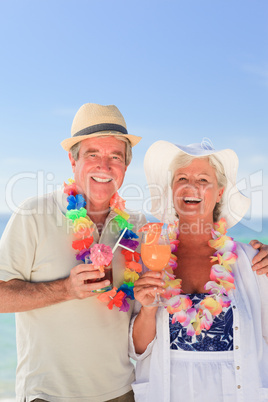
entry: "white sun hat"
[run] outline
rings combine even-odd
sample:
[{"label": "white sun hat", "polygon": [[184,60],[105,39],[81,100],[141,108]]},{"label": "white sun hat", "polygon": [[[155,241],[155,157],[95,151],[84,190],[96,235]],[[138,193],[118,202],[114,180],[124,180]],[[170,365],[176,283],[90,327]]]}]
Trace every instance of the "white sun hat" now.
[{"label": "white sun hat", "polygon": [[151,196],[151,214],[162,222],[171,223],[177,219],[175,210],[173,205],[171,183],[172,177],[171,166],[172,162],[182,154],[186,154],[198,157],[214,154],[223,165],[227,181],[222,200],[222,206],[219,218],[225,218],[227,223],[227,227],[230,228],[240,221],[246,213],[250,205],[250,200],[239,191],[236,184],[238,165],[238,158],[235,152],[231,149],[215,150],[209,143],[193,144],[186,146],[180,145],[176,145],[167,141],[160,140],[151,145],[146,153],[144,161],[144,168]]},{"label": "white sun hat", "polygon": [[107,106],[91,103],[86,103],[80,107],[74,118],[71,130],[71,137],[66,139],[61,142],[62,147],[68,152],[72,146],[83,140],[99,136],[121,136],[129,139],[132,146],[136,145],[141,139],[141,137],[129,134],[128,133],[126,123],[123,116],[117,107],[113,105],[107,105]]}]

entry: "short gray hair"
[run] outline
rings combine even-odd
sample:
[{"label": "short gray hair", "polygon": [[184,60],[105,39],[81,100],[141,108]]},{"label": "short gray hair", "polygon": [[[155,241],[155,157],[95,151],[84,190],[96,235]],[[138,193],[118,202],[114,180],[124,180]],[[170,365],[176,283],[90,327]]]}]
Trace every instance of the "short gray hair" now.
[{"label": "short gray hair", "polygon": [[[224,167],[218,158],[214,154],[210,155],[197,157],[187,154],[182,154],[175,158],[170,165],[171,177],[172,177],[171,186],[173,186],[173,182],[175,173],[179,168],[189,166],[193,160],[198,159],[208,159],[210,164],[215,170],[217,181],[219,188],[226,187],[227,183],[227,179],[225,173]],[[213,213],[213,217],[214,223],[218,221],[221,214],[222,207],[223,201],[223,196],[218,204],[216,202]]]},{"label": "short gray hair", "polygon": [[[130,142],[126,137],[117,135],[119,136],[112,136],[115,138],[126,143],[125,152],[125,163],[127,167],[130,163],[132,159],[132,146]],[[77,161],[79,157],[79,153],[80,149],[81,141],[80,141],[74,145],[70,148],[70,151],[74,160]],[[102,138],[107,137],[107,136],[100,135],[98,138]],[[92,137],[95,138],[97,137]]]}]

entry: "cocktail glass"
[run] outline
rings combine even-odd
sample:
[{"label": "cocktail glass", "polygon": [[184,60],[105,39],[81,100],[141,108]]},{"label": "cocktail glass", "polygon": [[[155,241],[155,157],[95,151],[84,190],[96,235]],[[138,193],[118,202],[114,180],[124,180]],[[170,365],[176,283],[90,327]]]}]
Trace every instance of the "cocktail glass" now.
[{"label": "cocktail glass", "polygon": [[[167,265],[170,259],[171,255],[171,248],[167,229],[159,228],[159,226],[155,226],[148,231],[142,233],[141,254],[142,260],[144,264],[149,270],[154,271],[161,272]],[[162,306],[166,304],[161,301],[160,293],[156,293],[154,302],[148,306]]]}]

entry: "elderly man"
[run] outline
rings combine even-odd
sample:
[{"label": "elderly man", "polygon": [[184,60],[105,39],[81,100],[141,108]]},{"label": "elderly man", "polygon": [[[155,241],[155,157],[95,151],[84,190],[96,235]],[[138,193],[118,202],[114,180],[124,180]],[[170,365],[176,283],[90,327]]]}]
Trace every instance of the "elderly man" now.
[{"label": "elderly man", "polygon": [[[102,244],[113,248],[119,238],[124,221],[130,235],[146,222],[144,216],[137,214],[128,216],[125,212],[122,202],[115,194],[123,182],[126,170],[131,160],[131,147],[139,142],[141,138],[128,134],[123,116],[115,106],[104,106],[93,104],[85,104],[78,111],[72,124],[72,137],[62,141],[63,148],[68,152],[76,182],[64,186],[63,190],[25,201],[18,212],[13,215],[2,237],[0,248],[1,257],[0,270],[0,312],[16,312],[18,365],[16,390],[18,402],[42,401],[61,402],[67,401],[96,402],[110,401],[125,402],[134,401],[131,386],[134,379],[134,369],[128,358],[128,329],[132,306],[127,289],[123,286],[126,262],[125,255],[119,247],[114,251],[112,260],[113,284],[119,290],[100,294],[106,302],[102,302],[96,291],[111,284],[94,264],[83,264],[87,254],[93,259],[93,249],[95,244]],[[256,241],[256,247],[262,246],[254,265],[263,273],[267,271],[267,249]],[[136,275],[128,269],[127,275]]]},{"label": "elderly man", "polygon": [[[124,118],[115,106],[104,106],[93,104],[85,104],[78,111],[72,124],[72,137],[62,142],[63,148],[69,152],[75,182],[65,186],[64,190],[45,195],[42,199],[29,199],[11,219],[2,238],[1,246],[0,285],[1,312],[16,312],[18,365],[16,387],[17,401],[79,401],[83,402],[114,401],[134,401],[131,385],[134,379],[134,368],[128,357],[128,327],[133,304],[127,297],[126,302],[131,308],[120,309],[115,305],[107,309],[107,304],[100,301],[97,294],[92,291],[106,287],[110,283],[96,266],[83,263],[83,252],[93,247],[94,243],[101,243],[112,248],[120,235],[123,217],[131,227],[131,232],[135,233],[145,222],[144,216],[136,214],[129,217],[124,214],[122,205],[110,201],[123,182],[126,171],[132,156],[131,148],[142,138],[128,134]],[[77,239],[74,235],[80,233],[71,218],[67,197],[77,200],[78,193],[85,201],[87,215],[76,221],[90,236]],[[124,283],[125,258],[118,246],[113,255],[113,285],[118,288]],[[73,240],[85,242],[85,248],[72,248]]]}]

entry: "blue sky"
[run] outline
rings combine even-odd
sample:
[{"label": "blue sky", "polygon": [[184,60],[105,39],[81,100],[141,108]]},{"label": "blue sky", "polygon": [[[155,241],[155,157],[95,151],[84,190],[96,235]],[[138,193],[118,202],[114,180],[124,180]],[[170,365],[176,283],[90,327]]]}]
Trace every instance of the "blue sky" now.
[{"label": "blue sky", "polygon": [[201,141],[205,137],[209,138],[216,148],[233,148],[240,158],[239,185],[244,193],[252,198],[252,207],[248,219],[268,214],[268,175],[267,162],[268,138],[268,2],[264,0],[135,0],[82,0],[0,0],[1,81],[0,90],[0,134],[2,139],[0,190],[0,212],[7,212],[26,198],[52,189],[72,175],[66,152],[59,145],[63,139],[69,137],[73,118],[80,105],[89,102],[117,105],[125,117],[129,132],[143,137],[142,142],[134,148],[134,158],[126,176],[124,196],[137,199],[128,203],[128,207],[142,209],[141,193],[136,184],[146,196],[146,183],[143,171],[143,159],[147,148],[156,140],[165,139],[175,143],[187,144]]}]

